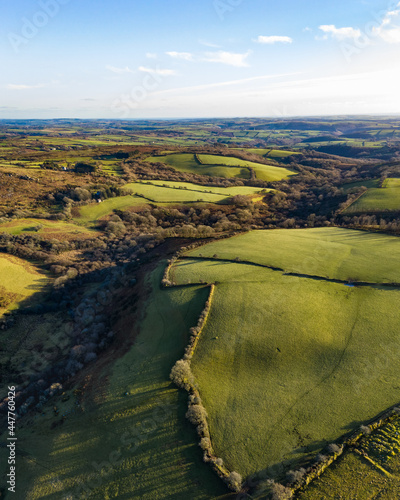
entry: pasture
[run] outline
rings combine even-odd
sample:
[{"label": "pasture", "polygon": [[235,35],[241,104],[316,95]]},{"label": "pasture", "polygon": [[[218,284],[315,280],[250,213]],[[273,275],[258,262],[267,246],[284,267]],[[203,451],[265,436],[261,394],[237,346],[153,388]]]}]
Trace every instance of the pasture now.
[{"label": "pasture", "polygon": [[[244,186],[235,186],[227,188],[197,185],[192,183],[163,181],[145,181],[126,184],[124,188],[131,190],[134,194],[142,196],[149,200],[159,203],[186,203],[201,202],[218,203],[228,199],[233,196],[238,195],[249,196],[257,194],[263,191],[261,188],[256,188]],[[264,190],[266,192],[271,190]]]},{"label": "pasture", "polygon": [[286,158],[290,156],[297,155],[301,154],[301,153],[293,151],[289,151],[285,150],[269,148],[268,149],[262,148],[245,148],[244,151],[261,156],[265,158],[269,158],[276,159]]},{"label": "pasture", "polygon": [[[56,500],[63,498],[119,498],[149,500],[166,500],[172,498],[179,500],[208,500],[226,494],[225,488],[208,466],[202,462],[202,453],[196,442],[196,433],[185,419],[186,395],[178,391],[169,380],[169,372],[176,359],[180,357],[188,340],[188,329],[195,324],[208,296],[208,289],[196,287],[184,291],[176,289],[161,291],[159,287],[164,265],[160,265],[150,276],[147,284],[150,288],[139,334],[134,345],[121,357],[115,359],[109,368],[102,365],[82,397],[77,386],[66,392],[65,396],[56,398],[28,423],[20,424],[18,437],[24,444],[24,452],[18,458],[19,490],[21,498]],[[138,324],[125,322],[123,328],[126,335],[136,336]],[[60,411],[57,418],[53,412],[54,405]],[[53,425],[61,419],[65,415],[63,425]],[[0,449],[2,456],[6,451]]]},{"label": "pasture", "polygon": [[400,258],[400,238],[393,236],[338,228],[288,229],[283,229],[260,231],[254,231],[225,240],[211,243],[190,252],[190,256],[201,256],[207,258],[217,255],[217,259],[240,260],[281,269],[287,273],[293,273],[345,281],[361,281],[375,283],[400,283],[400,269],[398,265]]},{"label": "pasture", "polygon": [[206,186],[198,185],[190,183],[163,181],[146,181],[125,184],[124,188],[132,193],[132,195],[110,198],[105,200],[100,203],[94,203],[78,208],[75,220],[80,223],[87,224],[94,224],[101,218],[111,214],[115,209],[122,210],[136,206],[150,204],[173,204],[196,203],[214,203],[214,204],[227,202],[232,197],[238,195],[251,196],[272,191],[269,189],[265,189],[242,186],[236,186],[227,188]]},{"label": "pasture", "polygon": [[174,168],[175,170],[188,173],[217,177],[228,178],[237,177],[245,179],[250,179],[250,173],[248,168],[232,167],[212,165],[204,165],[197,161],[196,156],[192,154],[183,153],[185,154],[174,154],[147,158],[146,161],[151,162],[157,162],[164,163]]},{"label": "pasture", "polygon": [[123,210],[132,207],[146,204],[146,201],[139,197],[127,195],[113,198],[106,199],[100,203],[92,203],[78,208],[74,216],[74,220],[78,223],[83,224],[96,224],[101,218],[111,214],[115,210]]},{"label": "pasture", "polygon": [[147,158],[145,161],[165,163],[179,171],[204,175],[228,178],[237,177],[247,179],[251,177],[251,169],[255,172],[256,178],[262,180],[269,182],[282,180],[297,173],[284,168],[242,160],[237,158],[214,155],[207,155],[203,154],[195,155],[194,154],[176,154]]},{"label": "pasture", "polygon": [[6,254],[0,254],[0,274],[1,278],[0,285],[0,315],[4,314],[5,311],[17,308],[19,303],[35,294],[37,292],[43,290],[48,283],[48,278],[34,266],[28,262],[17,257]]},{"label": "pasture", "polygon": [[74,224],[61,221],[52,221],[44,219],[35,219],[17,219],[0,224],[0,232],[3,232],[15,235],[28,234],[36,234],[46,239],[71,240],[85,239],[97,237],[98,233],[96,232]]},{"label": "pasture", "polygon": [[[209,317],[192,360],[192,370],[208,414],[213,444],[217,455],[222,457],[230,469],[237,470],[245,476],[268,469],[272,474],[277,463],[287,470],[299,465],[307,457],[312,458],[327,444],[333,442],[398,401],[397,376],[400,365],[400,335],[398,331],[400,316],[397,306],[400,290],[390,285],[349,287],[329,279],[347,276],[347,267],[362,278],[381,282],[399,279],[398,262],[400,239],[333,228],[329,230],[254,231],[245,235],[206,245],[188,253],[174,265],[171,276],[176,284],[216,283],[216,287]],[[306,255],[315,255],[317,266],[313,269],[330,278],[312,278],[306,275],[310,269]],[[285,271],[268,269],[252,263],[272,264]],[[249,262],[227,262],[238,257]],[[371,273],[370,259],[377,263]],[[302,271],[301,276],[291,275],[294,270]],[[390,254],[395,257],[382,264]],[[358,259],[359,265],[352,269]]]},{"label": "pasture", "polygon": [[371,188],[343,212],[344,214],[365,213],[380,213],[390,211],[400,211],[400,178],[389,178],[384,181],[382,188]]},{"label": "pasture", "polygon": [[296,173],[287,169],[270,165],[266,165],[258,163],[239,159],[232,157],[199,154],[198,157],[202,164],[219,165],[234,167],[238,166],[245,168],[252,169],[255,173],[257,179],[263,180],[268,182],[279,181],[296,174]]},{"label": "pasture", "polygon": [[[316,498],[335,499],[338,491],[347,491],[347,500],[368,500],[372,498],[378,498],[384,500],[391,500],[400,496],[400,448],[399,443],[400,421],[397,417],[393,422],[385,425],[380,429],[365,437],[357,445],[357,449],[365,453],[372,462],[361,457],[353,451],[348,451],[317,480],[309,486],[306,490],[299,495],[299,500],[311,500]],[[377,467],[382,467],[381,471]]]}]

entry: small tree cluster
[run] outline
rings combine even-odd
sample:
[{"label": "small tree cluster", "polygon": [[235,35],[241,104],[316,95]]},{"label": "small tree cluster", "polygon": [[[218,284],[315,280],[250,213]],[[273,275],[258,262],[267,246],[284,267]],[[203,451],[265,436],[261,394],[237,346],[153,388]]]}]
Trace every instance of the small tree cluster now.
[{"label": "small tree cluster", "polygon": [[181,359],[176,362],[171,371],[170,375],[170,379],[179,387],[185,389],[189,391],[193,383],[194,379],[193,375],[191,371],[190,362],[184,359]]},{"label": "small tree cluster", "polygon": [[267,483],[269,487],[270,495],[270,499],[273,500],[289,500],[293,498],[293,490],[287,487],[283,486],[283,485],[272,480],[268,480]]}]

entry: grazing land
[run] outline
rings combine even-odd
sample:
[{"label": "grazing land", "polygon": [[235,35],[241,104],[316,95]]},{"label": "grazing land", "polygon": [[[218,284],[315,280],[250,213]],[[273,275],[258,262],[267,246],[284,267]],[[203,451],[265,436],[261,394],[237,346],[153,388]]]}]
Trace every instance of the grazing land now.
[{"label": "grazing land", "polygon": [[255,188],[244,186],[234,186],[229,188],[219,187],[211,187],[185,183],[150,181],[145,183],[134,183],[125,185],[125,188],[130,190],[136,194],[142,196],[148,200],[158,203],[188,203],[199,202],[218,203],[237,195],[248,196],[256,195],[262,191],[270,193],[271,189],[262,190],[259,188]]},{"label": "grazing land", "polygon": [[271,149],[268,149],[249,148],[245,151],[267,158],[286,158],[290,156],[295,155],[301,154],[301,153],[293,151],[288,151],[269,148]]},{"label": "grazing land", "polygon": [[393,211],[397,212],[400,211],[400,178],[388,178],[383,182],[382,187],[370,188],[364,194],[345,210],[344,214],[363,213],[380,213],[389,211]]},{"label": "grazing land", "polygon": [[[22,498],[57,500],[63,495],[78,498],[89,495],[95,498],[140,498],[146,500],[173,498],[203,500],[220,497],[227,492],[218,479],[201,459],[201,451],[197,445],[195,432],[185,420],[185,398],[168,380],[169,371],[175,360],[181,355],[188,340],[188,329],[195,323],[207,297],[207,290],[196,286],[189,290],[159,291],[159,283],[164,265],[153,271],[149,284],[151,291],[139,334],[134,345],[123,355],[114,359],[112,371],[100,368],[94,377],[81,382],[56,399],[51,407],[19,429],[19,438],[24,444],[24,453],[19,462],[19,486]],[[133,328],[128,316],[120,321],[124,328],[123,337],[127,334],[135,338],[138,327]],[[87,385],[86,394],[82,394],[82,387]]]},{"label": "grazing land", "polygon": [[[400,258],[400,241],[398,237],[392,237],[376,233],[372,233],[335,228],[316,228],[314,229],[284,230],[251,232],[230,239],[209,244],[190,253],[191,256],[208,258],[217,255],[217,259],[234,261],[236,259],[265,266],[278,268],[287,273],[295,273],[300,275],[313,276],[347,282],[356,281],[376,283],[400,283],[400,270],[396,264]],[[374,267],[369,264],[374,261]]]},{"label": "grazing land", "polygon": [[172,154],[170,155],[146,158],[146,161],[151,162],[161,162],[166,164],[181,172],[185,172],[189,173],[226,178],[232,178],[236,177],[246,179],[250,178],[250,173],[248,168],[232,167],[217,165],[212,165],[202,164],[196,159],[196,155],[192,154]]},{"label": "grazing land", "polygon": [[[329,454],[328,444],[342,439],[399,402],[399,371],[400,215],[400,124],[398,118],[355,117],[324,119],[87,120],[0,120],[0,422],[2,442],[8,436],[5,416],[7,386],[17,386],[18,472],[17,498],[58,500],[62,498],[185,499],[267,499],[268,477],[288,486],[288,469],[312,468],[318,453]],[[368,498],[369,485],[373,495],[390,500],[399,496],[399,425],[395,422],[366,436],[349,449],[316,481],[301,490],[299,499]],[[196,347],[188,365],[195,382],[190,398],[170,380],[171,368],[189,353],[193,341]],[[192,411],[195,404],[204,405],[209,415],[200,427]],[[1,479],[0,497],[8,500],[6,482]],[[1,463],[7,450],[0,444]]]},{"label": "grazing land", "polygon": [[94,238],[98,234],[95,232],[77,225],[60,221],[51,221],[44,219],[17,219],[10,222],[0,224],[0,232],[5,232],[13,235],[34,234],[47,239],[51,239],[66,240]]},{"label": "grazing land", "polygon": [[97,221],[102,218],[113,213],[114,210],[123,210],[129,208],[146,204],[146,201],[140,197],[128,195],[120,197],[110,198],[99,203],[92,203],[75,209],[74,220],[78,223],[96,225]]},{"label": "grazing land", "polygon": [[[372,497],[388,500],[399,497],[400,491],[400,463],[399,454],[400,448],[399,444],[400,426],[399,417],[361,440],[355,451],[348,451],[322,477],[299,495],[300,500],[309,500],[317,498],[335,499],[337,491],[346,491],[346,497],[350,500],[368,500]],[[360,456],[359,451],[365,455]]]},{"label": "grazing land", "polygon": [[200,155],[180,154],[173,154],[164,156],[147,158],[147,161],[153,162],[157,161],[164,162],[180,171],[199,174],[229,178],[236,177],[247,179],[251,177],[251,169],[255,172],[256,178],[261,180],[270,182],[282,180],[297,173],[280,167],[247,161],[232,157],[198,154]]},{"label": "grazing land", "polygon": [[18,303],[30,297],[45,287],[48,283],[48,279],[45,274],[41,273],[36,267],[23,260],[13,256],[0,254],[0,273],[1,277],[0,288],[0,316],[6,311],[18,307]]},{"label": "grazing land", "polygon": [[[216,283],[210,314],[192,362],[192,369],[208,414],[214,448],[231,470],[237,470],[246,477],[282,462],[287,471],[357,427],[356,422],[364,422],[398,401],[396,395],[399,347],[398,322],[400,318],[394,310],[400,292],[397,288],[377,286],[351,287],[321,279],[293,276],[283,272],[243,263],[226,262],[233,244],[239,259],[259,263],[258,255],[252,251],[260,248],[267,257],[270,248],[284,249],[276,240],[268,241],[260,231],[205,246],[189,254],[192,259],[183,259],[175,265],[172,275],[177,284],[208,282]],[[346,256],[354,250],[356,259],[360,248],[366,245],[363,233],[332,229],[329,237],[325,231],[302,231],[301,239],[314,246],[319,238],[320,251],[330,254],[335,236],[348,244]],[[400,242],[383,236],[376,249],[381,259],[390,252],[400,250]],[[295,233],[292,240],[283,239],[285,249],[280,267],[287,269],[285,252],[292,250],[294,256],[299,250],[299,238]],[[333,278],[343,274],[340,257],[328,275]],[[360,276],[368,276],[368,262],[359,268]],[[296,268],[305,275],[309,269],[306,262]],[[397,276],[397,264],[392,260],[393,278]],[[388,268],[375,270],[375,277]],[[247,245],[248,257],[244,258],[244,250]],[[214,252],[214,257],[210,260],[207,255]],[[375,341],[378,334],[381,342]]]},{"label": "grazing land", "polygon": [[263,189],[244,186],[235,186],[228,188],[203,186],[189,183],[185,183],[162,181],[148,181],[124,184],[124,189],[134,194],[108,199],[99,203],[94,203],[79,208],[75,217],[76,222],[88,224],[89,223],[94,224],[101,218],[111,214],[115,210],[123,210],[129,208],[145,205],[150,203],[163,205],[164,204],[207,203],[216,203],[226,202],[234,196],[254,196],[260,194],[265,194],[272,191],[271,189]]}]

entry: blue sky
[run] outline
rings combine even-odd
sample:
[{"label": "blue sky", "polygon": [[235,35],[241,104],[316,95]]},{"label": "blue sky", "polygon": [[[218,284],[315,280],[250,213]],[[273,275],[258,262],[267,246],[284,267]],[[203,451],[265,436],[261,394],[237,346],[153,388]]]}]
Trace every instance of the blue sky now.
[{"label": "blue sky", "polygon": [[16,0],[0,3],[0,65],[0,118],[140,118],[203,117],[331,115],[381,113],[400,113],[400,1],[362,0],[281,0],[277,2],[268,0],[65,0]]}]

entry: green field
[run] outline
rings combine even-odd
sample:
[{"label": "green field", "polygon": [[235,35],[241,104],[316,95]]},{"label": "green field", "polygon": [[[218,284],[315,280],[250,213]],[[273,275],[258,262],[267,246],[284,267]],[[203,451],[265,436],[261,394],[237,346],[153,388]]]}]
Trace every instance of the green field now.
[{"label": "green field", "polygon": [[353,189],[358,188],[365,187],[369,189],[370,188],[378,188],[379,186],[380,180],[378,179],[369,179],[371,180],[366,180],[349,183],[344,184],[340,187],[347,193]]},{"label": "green field", "polygon": [[233,196],[238,195],[250,196],[261,192],[261,188],[256,188],[244,186],[236,186],[227,188],[219,187],[203,186],[190,183],[163,181],[149,181],[147,182],[138,182],[127,184],[123,187],[130,190],[135,194],[140,195],[152,201],[159,203],[186,203],[201,202],[218,203]]},{"label": "green field", "polygon": [[0,254],[0,317],[5,311],[17,308],[19,303],[43,289],[48,283],[48,278],[36,268],[26,261],[10,255],[4,254]]},{"label": "green field", "polygon": [[43,219],[16,219],[9,222],[0,224],[0,232],[4,232],[15,235],[28,234],[36,234],[49,239],[58,239],[62,240],[67,239],[78,239],[96,237],[97,233],[93,231],[74,224],[58,221],[51,221]]},{"label": "green field", "polygon": [[238,257],[242,260],[279,268],[287,272],[302,274],[346,281],[360,281],[376,283],[400,283],[400,268],[397,264],[400,260],[400,241],[398,237],[337,228],[317,228],[313,229],[255,231],[226,240],[208,244],[190,253],[191,256],[211,257],[216,254],[219,259],[226,259],[233,260]]},{"label": "green field", "polygon": [[298,152],[274,149],[251,148],[247,149],[247,147],[244,151],[248,152],[262,156],[266,158],[286,158],[293,155],[297,155],[302,154]]},{"label": "green field", "polygon": [[[68,401],[62,401],[60,397],[48,404],[42,413],[34,416],[32,421],[18,426],[18,438],[23,444],[23,452],[18,457],[19,498],[58,500],[62,498],[83,498],[104,499],[119,498],[149,500],[167,499],[188,500],[206,500],[218,498],[226,492],[224,486],[207,465],[202,462],[202,453],[196,442],[196,433],[185,419],[186,395],[178,391],[169,380],[169,372],[176,359],[180,357],[188,340],[188,329],[195,324],[208,296],[208,290],[195,287],[190,289],[161,291],[159,287],[164,265],[152,273],[150,281],[152,288],[138,338],[134,346],[120,359],[115,359],[112,368],[97,375],[90,393],[83,401],[78,401],[71,390],[67,392]],[[67,417],[62,425],[50,428],[64,413]],[[134,325],[126,329],[126,335],[135,335]],[[59,409],[59,417],[54,416],[53,405]],[[3,447],[0,451],[2,458],[6,452]]]},{"label": "green field", "polygon": [[369,500],[374,497],[383,500],[391,500],[400,497],[400,445],[399,441],[400,431],[400,420],[398,416],[394,421],[385,425],[370,435],[365,437],[357,444],[357,448],[366,454],[372,462],[361,457],[352,451],[345,452],[343,456],[324,473],[320,479],[312,483],[304,492],[299,495],[299,500],[312,500],[318,498],[333,500],[337,498],[338,491],[347,491],[346,500]]},{"label": "green field", "polygon": [[108,174],[112,176],[119,176],[123,174],[123,172],[122,168],[120,164],[121,162],[102,160],[101,163],[101,171]]},{"label": "green field", "polygon": [[[317,268],[330,278],[342,277],[350,270],[364,279],[395,281],[400,275],[398,268],[400,239],[333,228],[328,230],[257,231],[204,246],[188,254],[192,259],[183,258],[174,266],[172,277],[177,284],[216,283],[211,311],[192,361],[192,369],[208,414],[213,443],[217,456],[221,456],[229,468],[246,476],[282,464],[286,470],[317,454],[325,445],[338,439],[398,401],[398,373],[400,366],[400,334],[398,330],[400,315],[397,306],[400,290],[389,285],[352,287],[322,279],[296,276],[246,263],[227,262],[222,259],[240,259],[266,264],[269,260],[277,267],[307,275],[311,264],[301,256],[316,249]],[[369,258],[376,263],[372,273]],[[388,255],[395,256],[385,261]]]},{"label": "green field", "polygon": [[343,212],[344,214],[361,213],[377,213],[389,211],[400,211],[400,179],[396,178],[389,178],[384,181],[382,188],[371,188]]},{"label": "green field", "polygon": [[250,171],[246,168],[242,168],[207,165],[201,165],[196,159],[195,154],[173,154],[171,155],[160,156],[147,158],[146,161],[151,162],[160,162],[168,165],[179,171],[188,173],[226,178],[239,177],[239,178],[248,179],[250,178]]},{"label": "green field", "polygon": [[258,179],[270,182],[282,180],[297,173],[282,168],[243,160],[231,157],[212,155],[198,155],[200,162],[197,160],[196,155],[190,154],[174,154],[147,158],[146,161],[153,162],[161,162],[171,166],[177,170],[184,172],[228,178],[237,177],[248,179],[250,178],[250,172],[249,168],[253,169]]},{"label": "green field", "polygon": [[132,196],[124,196],[106,199],[100,203],[94,203],[80,207],[79,208],[79,215],[75,216],[74,220],[79,223],[86,224],[95,224],[100,219],[110,214],[115,210],[121,210],[145,204],[147,202],[140,197]]},{"label": "green field", "polygon": [[73,218],[78,222],[85,224],[94,224],[101,218],[110,214],[115,210],[121,210],[136,206],[145,205],[151,203],[159,204],[200,203],[221,203],[236,195],[252,196],[263,191],[267,192],[272,190],[242,186],[237,186],[226,188],[203,186],[189,183],[164,181],[139,182],[129,183],[124,186],[127,190],[132,191],[132,195],[110,198],[105,200],[100,203],[93,203],[79,208],[79,215]]},{"label": "green field", "polygon": [[233,157],[229,157],[213,155],[205,155],[201,154],[197,156],[203,164],[218,165],[231,166],[229,167],[239,166],[243,168],[251,168],[255,172],[257,179],[263,180],[268,182],[279,181],[296,174],[296,173],[287,169],[270,165],[266,165],[249,161],[238,159]]}]

